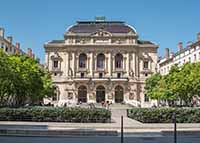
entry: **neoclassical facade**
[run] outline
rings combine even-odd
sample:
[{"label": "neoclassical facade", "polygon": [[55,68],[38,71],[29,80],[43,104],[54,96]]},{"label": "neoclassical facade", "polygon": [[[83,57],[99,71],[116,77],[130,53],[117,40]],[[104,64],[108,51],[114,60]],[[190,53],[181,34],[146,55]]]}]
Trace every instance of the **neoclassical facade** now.
[{"label": "neoclassical facade", "polygon": [[76,24],[69,27],[64,34],[64,40],[52,40],[44,44],[45,52],[45,67],[51,72],[53,81],[56,86],[56,93],[55,98],[52,99],[54,104],[71,103],[83,102],[92,103],[100,103],[103,101],[109,101],[113,103],[127,103],[135,106],[148,107],[152,105],[154,101],[151,100],[145,95],[144,86],[145,79],[156,72],[157,52],[158,45],[155,44],[149,41],[139,40],[138,35],[135,29],[124,22],[118,21],[78,21]]}]

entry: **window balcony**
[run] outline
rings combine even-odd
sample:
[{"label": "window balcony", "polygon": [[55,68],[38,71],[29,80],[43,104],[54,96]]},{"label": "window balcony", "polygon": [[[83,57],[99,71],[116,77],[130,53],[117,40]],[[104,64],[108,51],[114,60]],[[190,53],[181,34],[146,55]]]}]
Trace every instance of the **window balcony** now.
[{"label": "window balcony", "polygon": [[118,72],[123,72],[125,70],[122,68],[115,68],[115,71]]},{"label": "window balcony", "polygon": [[85,67],[79,67],[78,70],[80,72],[87,72],[87,68]]}]

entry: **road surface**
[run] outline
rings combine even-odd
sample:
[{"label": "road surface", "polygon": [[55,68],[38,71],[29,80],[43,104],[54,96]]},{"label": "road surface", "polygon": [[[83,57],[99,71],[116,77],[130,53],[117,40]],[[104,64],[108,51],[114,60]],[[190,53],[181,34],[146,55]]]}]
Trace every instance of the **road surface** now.
[{"label": "road surface", "polygon": [[[93,137],[95,136],[91,137],[25,137],[7,136],[0,136],[0,143],[120,143],[120,137]],[[129,135],[124,138],[124,143],[173,143],[173,137],[167,136],[144,136],[138,137],[140,136],[133,136]],[[181,136],[183,137],[179,137],[177,143],[200,143],[200,137],[196,136]]]}]

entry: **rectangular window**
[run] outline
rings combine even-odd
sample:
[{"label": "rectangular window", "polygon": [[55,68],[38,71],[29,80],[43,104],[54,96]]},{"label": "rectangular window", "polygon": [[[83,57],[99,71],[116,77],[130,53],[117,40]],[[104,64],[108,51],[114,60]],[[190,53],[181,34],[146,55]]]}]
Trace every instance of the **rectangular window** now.
[{"label": "rectangular window", "polygon": [[199,61],[200,59],[200,51],[199,53]]},{"label": "rectangular window", "polygon": [[148,61],[144,61],[143,65],[144,63],[143,67],[144,69],[148,69]]},{"label": "rectangular window", "polygon": [[196,61],[196,54],[194,54],[194,61]]},{"label": "rectangular window", "polygon": [[99,73],[99,78],[102,78],[103,77],[103,73]]},{"label": "rectangular window", "polygon": [[53,101],[57,101],[58,100],[58,96],[56,92],[55,92],[52,98]]},{"label": "rectangular window", "polygon": [[145,93],[144,98],[145,103],[146,102],[149,102],[149,95],[148,97]]},{"label": "rectangular window", "polygon": [[84,78],[84,73],[81,73],[81,78]]},{"label": "rectangular window", "polygon": [[121,73],[117,73],[117,78],[121,78]]},{"label": "rectangular window", "polygon": [[8,47],[6,45],[5,51],[8,52]]},{"label": "rectangular window", "polygon": [[53,63],[53,67],[56,68],[58,68],[58,61],[54,61]]},{"label": "rectangular window", "polygon": [[1,46],[2,50],[4,47],[4,43],[2,43]]},{"label": "rectangular window", "polygon": [[189,62],[191,62],[191,58],[189,56]]}]

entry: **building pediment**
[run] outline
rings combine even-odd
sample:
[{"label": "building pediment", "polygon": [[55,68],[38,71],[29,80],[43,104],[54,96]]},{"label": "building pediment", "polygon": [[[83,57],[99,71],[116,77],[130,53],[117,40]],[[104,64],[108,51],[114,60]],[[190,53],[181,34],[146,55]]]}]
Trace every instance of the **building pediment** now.
[{"label": "building pediment", "polygon": [[144,52],[141,57],[142,60],[148,61],[152,61],[152,59],[150,55],[148,53]]},{"label": "building pediment", "polygon": [[52,56],[51,57],[52,60],[56,60],[61,61],[62,59],[58,53],[59,52],[54,52]]}]

